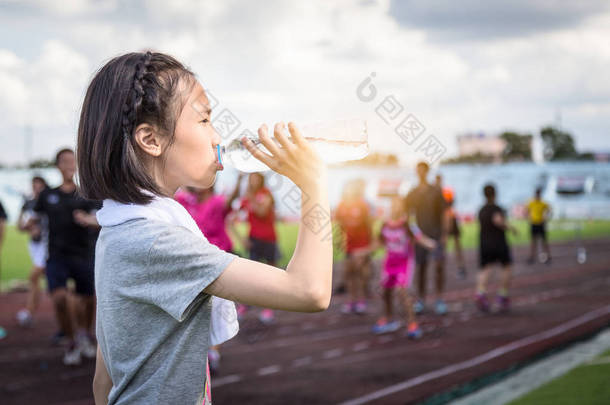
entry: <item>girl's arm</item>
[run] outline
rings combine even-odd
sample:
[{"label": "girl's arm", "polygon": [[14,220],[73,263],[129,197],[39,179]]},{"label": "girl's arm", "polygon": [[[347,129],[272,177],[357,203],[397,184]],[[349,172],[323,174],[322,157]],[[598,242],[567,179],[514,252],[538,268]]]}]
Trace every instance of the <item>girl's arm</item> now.
[{"label": "girl's arm", "polygon": [[259,137],[263,145],[270,151],[271,155],[262,152],[249,141],[245,140],[245,145],[252,155],[277,172],[290,178],[308,198],[302,198],[301,217],[296,246],[286,271],[272,266],[240,258],[233,260],[217,279],[204,290],[207,293],[239,302],[263,307],[294,311],[309,312],[321,311],[327,308],[330,302],[332,274],[332,245],[330,213],[327,191],[327,176],[325,167],[318,156],[293,124],[289,124],[292,141],[283,134],[284,124],[275,124],[275,137],[283,147],[279,147],[269,138],[265,125],[259,129]]},{"label": "girl's arm", "polygon": [[96,366],[95,373],[93,381],[93,390],[95,405],[108,405],[108,396],[113,384],[105,365],[104,359],[103,359],[99,345],[98,344],[96,359]]},{"label": "girl's arm", "polygon": [[232,193],[229,197],[225,202],[225,212],[227,212],[231,211],[233,201],[239,196],[240,190],[241,182],[244,176],[244,175],[241,171],[238,175],[237,181],[234,189]]}]

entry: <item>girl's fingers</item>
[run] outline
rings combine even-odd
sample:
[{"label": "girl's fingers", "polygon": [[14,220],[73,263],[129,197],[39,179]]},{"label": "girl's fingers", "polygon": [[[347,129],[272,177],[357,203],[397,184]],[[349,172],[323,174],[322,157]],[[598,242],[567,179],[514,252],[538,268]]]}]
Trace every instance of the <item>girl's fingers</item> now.
[{"label": "girl's fingers", "polygon": [[277,140],[286,151],[291,152],[296,148],[295,144],[286,136],[284,131],[285,127],[284,122],[276,124],[274,131],[274,135]]},{"label": "girl's fingers", "polygon": [[308,142],[305,139],[302,135],[300,131],[297,127],[293,122],[288,123],[288,128],[291,134],[291,137],[294,143],[300,147],[301,147]]},{"label": "girl's fingers", "polygon": [[[251,140],[244,136],[241,138],[241,142],[252,155],[257,159],[262,162],[266,165],[271,169],[275,169],[275,161],[273,157],[262,151],[257,147],[254,144]],[[260,134],[260,129],[259,132]]]},{"label": "girl's fingers", "polygon": [[[273,156],[278,157],[281,153],[277,144],[270,138],[268,134],[266,125],[262,125],[258,131],[259,139],[261,142]],[[278,123],[275,127],[277,128]]]}]

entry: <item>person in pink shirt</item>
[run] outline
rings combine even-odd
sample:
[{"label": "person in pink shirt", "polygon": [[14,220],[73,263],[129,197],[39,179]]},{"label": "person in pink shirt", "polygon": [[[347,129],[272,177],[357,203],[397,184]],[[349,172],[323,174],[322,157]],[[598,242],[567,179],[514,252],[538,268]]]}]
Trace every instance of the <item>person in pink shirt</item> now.
[{"label": "person in pink shirt", "polygon": [[[228,234],[225,221],[227,216],[231,211],[232,203],[239,195],[239,190],[243,174],[240,173],[234,190],[228,199],[224,194],[214,194],[214,186],[204,189],[188,187],[183,191],[178,191],[175,196],[176,201],[183,205],[192,217],[208,241],[223,250],[228,252],[232,251],[232,242]],[[218,371],[220,359],[219,346],[211,346],[208,352],[210,370],[213,374]]]}]

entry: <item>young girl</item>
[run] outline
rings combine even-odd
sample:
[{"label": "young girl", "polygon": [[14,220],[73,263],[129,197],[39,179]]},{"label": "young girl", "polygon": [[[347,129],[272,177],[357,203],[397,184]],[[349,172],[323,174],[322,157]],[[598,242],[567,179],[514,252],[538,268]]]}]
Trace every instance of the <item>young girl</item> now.
[{"label": "young girl", "polygon": [[404,214],[404,203],[402,197],[396,196],[392,199],[389,218],[382,224],[378,244],[384,245],[386,249],[386,256],[384,260],[381,284],[383,290],[384,308],[384,315],[377,322],[373,329],[374,333],[384,333],[396,331],[400,326],[400,321],[392,320],[393,314],[393,304],[392,295],[394,290],[399,294],[406,314],[407,322],[407,336],[412,339],[418,339],[423,334],[415,319],[412,295],[406,291],[411,287],[414,259],[414,243],[418,243],[431,250],[435,247],[435,242],[419,232],[415,235],[411,230]]},{"label": "young girl", "polygon": [[[277,239],[275,229],[275,203],[272,195],[270,191],[265,185],[265,177],[260,173],[251,173],[248,178],[248,185],[246,194],[241,202],[240,208],[246,211],[248,216],[249,230],[249,238],[246,242],[249,252],[250,259],[266,263],[274,267],[278,258],[278,249],[276,241]],[[274,319],[274,314],[272,310],[268,308],[264,308],[259,315],[259,320],[266,325],[273,323]],[[240,317],[244,316],[247,310],[247,306],[239,304],[238,312]]]},{"label": "young girl", "polygon": [[292,138],[287,138],[285,124],[275,124],[273,141],[264,125],[257,130],[262,143],[270,151],[266,154],[245,138],[241,141],[255,157],[277,172],[290,178],[309,198],[302,203],[302,219],[294,254],[286,270],[234,256],[209,243],[180,204],[171,198],[179,187],[211,187],[221,166],[215,150],[221,139],[210,123],[211,112],[205,91],[194,75],[179,62],[164,53],[127,53],[111,60],[97,72],[87,91],[81,113],[78,135],[78,167],[82,192],[87,198],[104,200],[104,207],[97,213],[102,227],[96,248],[97,336],[99,342],[94,387],[96,403],[207,404],[211,401],[206,361],[210,335],[211,295],[253,305],[292,311],[313,312],[326,309],[330,302],[332,262],[332,245],[309,227],[308,215],[329,217],[326,171],[321,161],[294,124],[287,125]]}]

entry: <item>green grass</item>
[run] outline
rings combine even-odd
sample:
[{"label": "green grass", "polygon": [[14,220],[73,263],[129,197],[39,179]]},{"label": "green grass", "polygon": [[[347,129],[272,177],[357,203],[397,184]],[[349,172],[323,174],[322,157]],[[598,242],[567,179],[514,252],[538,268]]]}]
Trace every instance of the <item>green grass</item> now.
[{"label": "green grass", "polygon": [[[27,236],[17,231],[14,226],[8,226],[1,255],[1,278],[2,282],[27,278],[31,264],[27,249]],[[278,264],[281,268],[286,266],[292,255],[297,238],[298,226],[294,223],[278,223],[276,227],[279,243],[279,248],[282,254]],[[582,221],[582,239],[591,239],[603,237],[610,237],[610,220],[591,220]],[[549,227],[549,241],[575,240],[574,222],[562,221],[553,221]],[[478,226],[475,222],[462,225],[462,244],[465,249],[475,249],[478,243]],[[518,236],[510,235],[509,240],[513,246],[529,243],[529,226],[526,221],[516,220],[511,222],[518,230]],[[341,242],[335,237],[334,259],[339,260],[345,256],[339,247]],[[240,224],[235,228],[240,234],[245,236],[248,228],[245,224]],[[245,251],[239,243],[235,240],[235,250],[240,254],[245,256]],[[381,225],[381,221],[376,221],[373,230],[377,233]],[[379,257],[383,255],[383,251],[379,250],[374,256]],[[449,250],[453,249],[452,243],[450,243]]]},{"label": "green grass", "polygon": [[[606,404],[610,403],[610,363],[604,363],[602,364],[584,364],[570,371],[566,374],[553,380],[510,403],[510,405],[555,405],[570,404],[589,405]],[[597,358],[610,357],[610,349]]]}]

